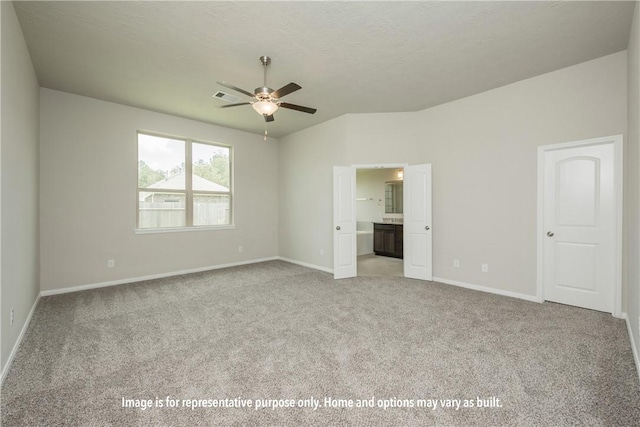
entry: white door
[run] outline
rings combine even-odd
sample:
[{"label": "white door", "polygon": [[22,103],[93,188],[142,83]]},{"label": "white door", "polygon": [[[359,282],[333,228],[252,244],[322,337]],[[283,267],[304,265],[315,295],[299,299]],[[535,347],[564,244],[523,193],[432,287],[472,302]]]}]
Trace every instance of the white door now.
[{"label": "white door", "polygon": [[432,281],[432,199],[431,168],[430,164],[406,166],[404,172],[404,248],[404,273],[405,277]]},{"label": "white door", "polygon": [[616,281],[616,200],[614,167],[615,161],[614,143],[610,138],[606,143],[553,150],[544,152],[543,227],[543,275],[545,300],[608,312],[613,310]]},{"label": "white door", "polygon": [[333,223],[334,229],[334,279],[353,277],[357,275],[356,221],[356,176],[355,169],[350,167],[334,167],[333,175],[334,215],[334,219]]}]

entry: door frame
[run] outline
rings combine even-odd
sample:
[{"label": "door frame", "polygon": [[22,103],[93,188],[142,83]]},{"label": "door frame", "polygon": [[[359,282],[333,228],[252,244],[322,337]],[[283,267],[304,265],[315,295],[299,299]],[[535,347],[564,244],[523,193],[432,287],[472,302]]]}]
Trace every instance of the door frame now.
[{"label": "door frame", "polygon": [[614,256],[615,262],[615,282],[613,288],[613,308],[612,313],[613,317],[623,318],[621,297],[622,283],[623,206],[623,135],[614,135],[612,136],[540,146],[538,147],[537,170],[537,290],[536,299],[540,302],[544,302],[544,265],[543,261],[544,229],[543,225],[544,211],[544,157],[547,152],[565,149],[607,144],[612,143],[614,148],[614,185],[615,230],[614,241],[615,252]]}]

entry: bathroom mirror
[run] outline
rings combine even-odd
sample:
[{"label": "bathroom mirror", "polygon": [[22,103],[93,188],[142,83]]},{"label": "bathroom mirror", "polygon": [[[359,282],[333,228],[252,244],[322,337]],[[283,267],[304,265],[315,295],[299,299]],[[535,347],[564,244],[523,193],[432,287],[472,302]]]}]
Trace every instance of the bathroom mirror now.
[{"label": "bathroom mirror", "polygon": [[400,181],[389,181],[385,182],[385,213],[403,213],[403,181],[399,180]]}]

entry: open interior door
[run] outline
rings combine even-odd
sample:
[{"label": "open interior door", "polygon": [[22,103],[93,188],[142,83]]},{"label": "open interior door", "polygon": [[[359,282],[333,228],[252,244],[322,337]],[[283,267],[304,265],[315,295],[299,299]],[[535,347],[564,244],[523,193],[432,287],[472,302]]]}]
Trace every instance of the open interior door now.
[{"label": "open interior door", "polygon": [[432,189],[431,164],[405,166],[404,173],[404,272],[405,277],[431,281],[432,277]]},{"label": "open interior door", "polygon": [[334,279],[354,277],[357,275],[356,221],[356,176],[355,169],[350,167],[334,167],[333,185],[334,205],[334,219],[333,223],[334,227]]}]

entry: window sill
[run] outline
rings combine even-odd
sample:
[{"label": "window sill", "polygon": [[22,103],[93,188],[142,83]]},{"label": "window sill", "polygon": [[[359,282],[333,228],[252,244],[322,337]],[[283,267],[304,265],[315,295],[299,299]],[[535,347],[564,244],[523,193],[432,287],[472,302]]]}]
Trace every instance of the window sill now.
[{"label": "window sill", "polygon": [[173,233],[186,232],[212,231],[221,230],[235,229],[235,225],[224,225],[220,226],[195,226],[187,227],[165,228],[134,229],[134,232],[141,235],[148,234]]}]

